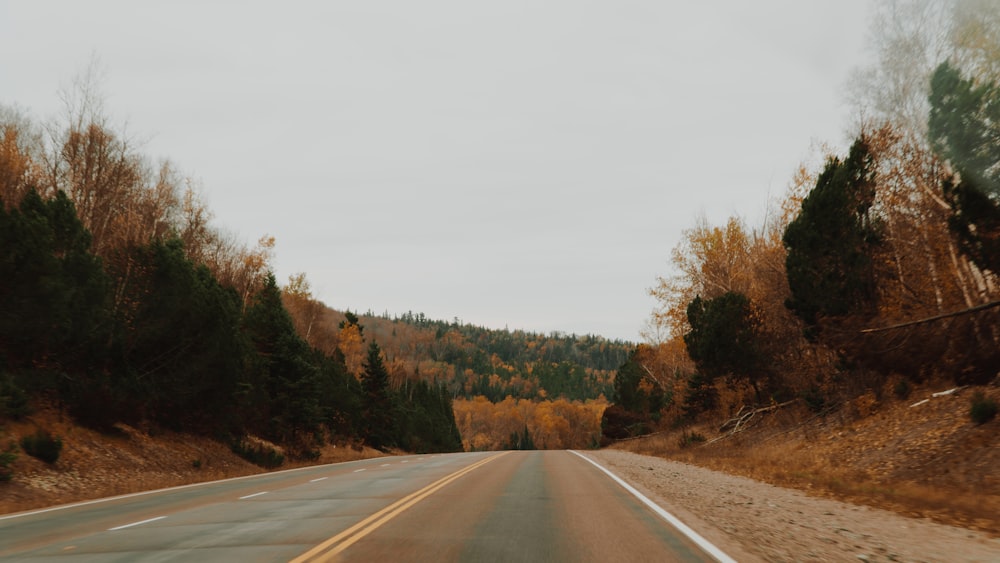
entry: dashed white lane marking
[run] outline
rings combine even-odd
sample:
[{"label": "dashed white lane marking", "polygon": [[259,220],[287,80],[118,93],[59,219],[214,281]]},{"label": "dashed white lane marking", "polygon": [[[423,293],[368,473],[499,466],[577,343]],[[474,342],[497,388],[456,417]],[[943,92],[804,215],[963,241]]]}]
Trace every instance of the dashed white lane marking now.
[{"label": "dashed white lane marking", "polygon": [[362,469],[358,469],[352,472],[356,473],[361,472],[362,472],[366,470],[366,468],[360,468]]},{"label": "dashed white lane marking", "polygon": [[107,529],[109,531],[113,531],[120,530],[152,522],[164,519],[167,517],[165,516],[159,516],[161,517],[156,517],[115,527]]},{"label": "dashed white lane marking", "polygon": [[321,481],[327,479],[327,477],[319,477],[321,478],[316,478],[309,481],[311,482],[316,482]]},{"label": "dashed white lane marking", "polygon": [[384,463],[386,464],[381,464],[381,467],[386,467],[392,465],[388,463]]},{"label": "dashed white lane marking", "polygon": [[264,492],[260,492],[240,497],[239,496],[239,500],[242,500],[251,498],[267,494],[268,492],[266,491],[262,491]]}]

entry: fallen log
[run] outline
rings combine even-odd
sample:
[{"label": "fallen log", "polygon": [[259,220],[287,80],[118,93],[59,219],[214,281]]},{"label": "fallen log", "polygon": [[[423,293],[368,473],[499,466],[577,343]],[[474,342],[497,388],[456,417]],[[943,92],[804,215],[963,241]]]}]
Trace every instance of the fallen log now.
[{"label": "fallen log", "polygon": [[751,422],[760,414],[771,412],[789,405],[798,401],[800,399],[796,398],[782,403],[773,404],[766,407],[753,408],[746,405],[742,406],[735,416],[722,424],[719,428],[719,433],[725,433],[705,443],[707,444],[714,442],[733,435],[742,431],[751,426]]}]

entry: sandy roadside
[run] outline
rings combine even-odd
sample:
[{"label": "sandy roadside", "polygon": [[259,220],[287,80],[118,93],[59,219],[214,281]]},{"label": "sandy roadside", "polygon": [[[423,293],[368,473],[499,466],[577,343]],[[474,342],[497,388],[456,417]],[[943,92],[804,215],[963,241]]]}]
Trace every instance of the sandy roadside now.
[{"label": "sandy roadside", "polygon": [[592,458],[630,483],[739,561],[797,562],[810,561],[1000,562],[1000,540],[981,532],[938,524],[926,520],[910,518],[886,511],[809,496],[799,491],[783,488],[682,463],[615,450],[585,452]]}]

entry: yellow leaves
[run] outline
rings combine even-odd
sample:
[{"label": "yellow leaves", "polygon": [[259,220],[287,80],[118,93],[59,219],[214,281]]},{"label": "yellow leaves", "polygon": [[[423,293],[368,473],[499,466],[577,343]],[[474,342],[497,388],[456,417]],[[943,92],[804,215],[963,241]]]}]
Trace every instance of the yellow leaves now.
[{"label": "yellow leaves", "polygon": [[741,219],[732,216],[723,228],[710,226],[703,216],[693,228],[684,231],[682,242],[672,251],[672,263],[677,274],[669,277],[659,277],[656,286],[649,290],[650,295],[657,299],[659,305],[653,313],[653,322],[668,327],[669,332],[676,337],[685,333],[687,325],[686,312],[687,305],[697,296],[713,298],[730,291],[747,293],[751,280],[752,265],[751,240],[746,228]]},{"label": "yellow leaves", "polygon": [[284,293],[300,298],[307,299],[312,299],[311,288],[304,272],[300,272],[289,276],[288,284],[283,289]]},{"label": "yellow leaves", "polygon": [[17,205],[23,195],[24,188],[31,165],[30,157],[22,152],[18,143],[19,134],[16,127],[9,125],[3,127],[2,136],[0,136],[0,196],[7,207]]},{"label": "yellow leaves", "polygon": [[527,427],[537,447],[547,449],[586,448],[600,439],[600,420],[607,403],[603,399],[584,402],[559,399],[552,401],[533,401],[525,399],[516,399],[510,396],[493,405],[486,397],[477,396],[472,399],[455,399],[453,406],[465,449],[495,450],[503,448],[509,441],[512,434],[522,432]]},{"label": "yellow leaves", "polygon": [[340,331],[338,337],[338,347],[344,356],[348,372],[359,379],[363,371],[363,364],[365,357],[364,342],[360,331],[357,325],[353,324],[346,324]]}]

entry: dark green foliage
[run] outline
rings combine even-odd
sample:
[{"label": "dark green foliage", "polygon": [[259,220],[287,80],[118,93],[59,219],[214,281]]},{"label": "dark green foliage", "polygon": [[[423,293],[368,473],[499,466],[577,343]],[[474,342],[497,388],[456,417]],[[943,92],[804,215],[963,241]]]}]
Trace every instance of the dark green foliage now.
[{"label": "dark green foliage", "polygon": [[953,181],[946,181],[943,186],[944,195],[952,209],[952,215],[949,219],[949,227],[956,235],[960,250],[981,268],[995,272],[1000,272],[1000,206],[992,199],[979,190],[972,184],[963,180],[957,183]]},{"label": "dark green foliage", "polygon": [[126,305],[119,310],[121,322],[117,368],[118,380],[106,383],[127,390],[129,400],[140,409],[136,415],[176,429],[195,430],[210,428],[231,421],[234,416],[233,397],[245,368],[248,346],[240,332],[240,300],[234,292],[219,285],[207,268],[193,264],[185,255],[180,240],[160,241],[129,251],[128,272],[115,272],[118,278],[129,277],[130,283],[125,287]]},{"label": "dark green foliage", "polygon": [[948,224],[958,237],[960,249],[982,268],[1000,273],[1000,171],[1000,87],[992,83],[976,84],[974,80],[963,78],[958,69],[945,62],[938,67],[932,77],[929,100],[931,105],[928,127],[932,147],[958,174],[958,178],[944,183],[943,190],[953,212]]},{"label": "dark green foliage", "polygon": [[30,189],[17,207],[9,210],[0,202],[0,295],[0,350],[12,371],[27,367],[57,369],[98,362],[110,328],[108,309],[108,281],[100,261],[89,252],[90,236],[77,218],[72,202],[61,191],[50,201],[43,200],[36,191]]},{"label": "dark green foliage", "polygon": [[318,398],[322,418],[329,430],[335,435],[345,437],[358,437],[362,424],[362,389],[359,381],[349,373],[345,364],[343,354],[337,349],[331,358],[313,350],[313,362],[319,369],[317,386]]},{"label": "dark green foliage", "polygon": [[875,307],[875,283],[871,255],[879,240],[879,227],[870,212],[875,194],[873,160],[865,140],[859,137],[852,146],[846,160],[830,159],[815,186],[803,201],[799,215],[788,226],[782,239],[787,250],[786,271],[792,296],[785,304],[807,324],[807,337],[816,338],[822,319],[870,313]]},{"label": "dark green foliage", "polygon": [[970,411],[970,419],[977,424],[984,424],[994,419],[998,412],[998,403],[994,400],[985,396],[980,390],[974,394],[971,400]]},{"label": "dark green foliage", "polygon": [[532,375],[537,379],[539,386],[545,390],[547,398],[552,399],[562,397],[570,400],[582,398],[594,398],[603,393],[607,394],[609,390],[603,385],[581,365],[568,361],[562,361],[558,363],[548,362],[539,362],[533,366]]},{"label": "dark green foliage", "polygon": [[424,381],[409,382],[396,394],[395,409],[398,433],[394,441],[405,450],[420,453],[453,452],[462,450],[461,438],[454,417],[451,396],[443,386],[432,386]]},{"label": "dark green foliage", "polygon": [[285,460],[284,454],[276,449],[265,444],[259,443],[254,443],[245,439],[234,441],[231,445],[232,451],[241,457],[254,464],[265,468],[272,469],[281,466]]},{"label": "dark green foliage", "polygon": [[33,434],[22,437],[20,444],[22,449],[29,455],[49,464],[54,464],[59,458],[63,446],[62,441],[59,437],[52,436],[47,430],[40,429]]},{"label": "dark green foliage", "polygon": [[764,368],[763,357],[758,345],[757,324],[748,298],[740,293],[728,292],[721,296],[707,301],[697,296],[687,307],[688,322],[691,330],[683,336],[690,357],[697,365],[700,372],[709,379],[732,376],[749,377],[754,383]]},{"label": "dark green foliage", "polygon": [[[607,398],[612,392],[607,375],[627,360],[634,345],[622,341],[605,339],[597,336],[553,333],[547,335],[522,331],[496,330],[460,323],[457,319],[451,322],[431,320],[421,313],[408,313],[391,319],[387,316],[377,317],[373,330],[388,334],[390,329],[380,327],[377,320],[407,323],[422,331],[434,332],[434,343],[421,349],[420,354],[429,359],[452,364],[457,375],[450,389],[454,395],[470,398],[479,394],[496,403],[509,395],[515,398],[538,399],[543,395],[550,398],[562,396],[569,400],[595,399],[603,393]],[[534,382],[529,391],[521,387],[507,388],[506,384],[513,376]],[[495,359],[511,370],[495,370]],[[500,377],[500,385],[496,384],[493,374]]]},{"label": "dark green foliage", "polygon": [[[661,386],[650,378],[641,364],[642,347],[633,351],[626,362],[619,367],[614,379],[612,401],[625,410],[645,416],[649,416],[660,411],[666,404],[664,393]],[[641,385],[644,379],[649,383],[645,386]]]},{"label": "dark green foliage", "polygon": [[256,419],[250,423],[259,429],[263,435],[286,444],[296,440],[305,443],[318,432],[323,421],[323,409],[320,404],[320,390],[324,385],[321,372],[312,362],[312,353],[307,344],[296,334],[292,320],[283,305],[273,274],[269,274],[262,289],[255,297],[244,318],[244,329],[256,353],[251,369],[252,377],[246,383],[250,407],[255,409]]},{"label": "dark green foliage", "polygon": [[366,439],[371,446],[379,449],[396,445],[397,427],[397,415],[394,402],[390,396],[389,377],[381,357],[381,351],[378,345],[373,340],[370,344],[361,380],[363,396],[363,428]]},{"label": "dark green foliage", "polygon": [[975,80],[963,78],[959,69],[944,61],[935,71],[931,78],[931,88],[929,100],[931,106],[928,123],[928,130],[933,149],[962,175],[964,181],[976,186],[979,191],[994,198],[1000,196],[1000,170],[996,167],[1000,159],[1000,87],[992,83],[976,84]]}]

